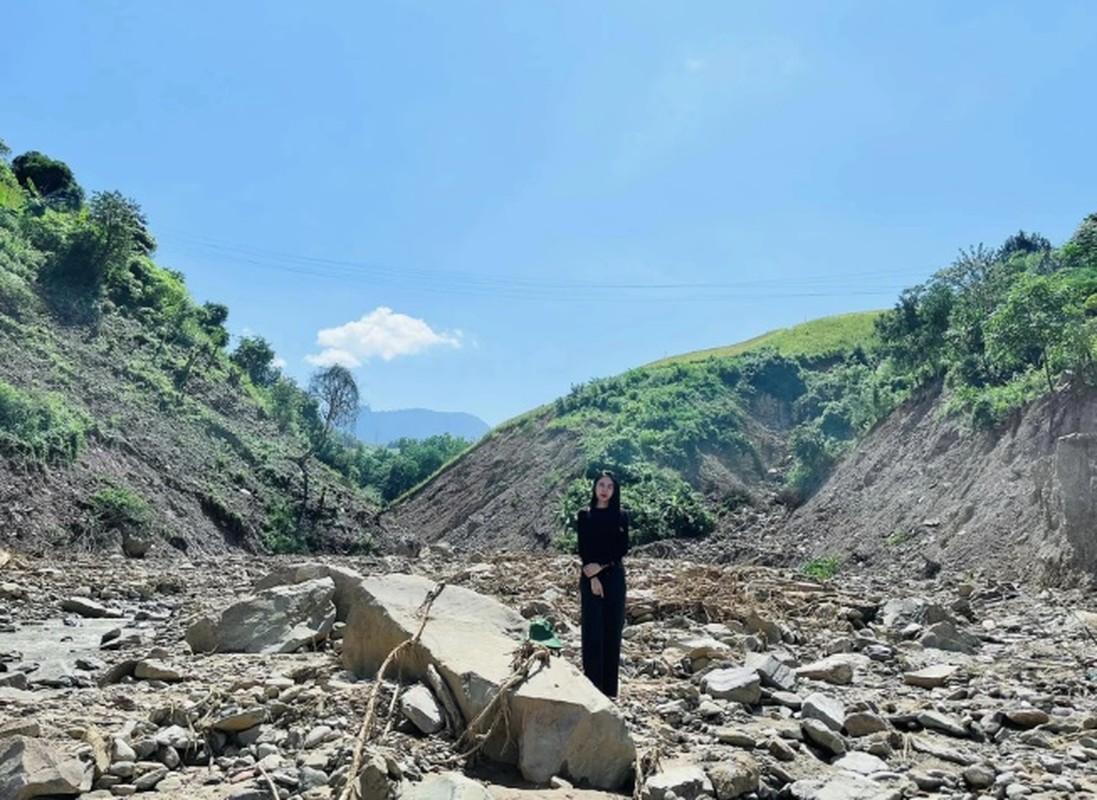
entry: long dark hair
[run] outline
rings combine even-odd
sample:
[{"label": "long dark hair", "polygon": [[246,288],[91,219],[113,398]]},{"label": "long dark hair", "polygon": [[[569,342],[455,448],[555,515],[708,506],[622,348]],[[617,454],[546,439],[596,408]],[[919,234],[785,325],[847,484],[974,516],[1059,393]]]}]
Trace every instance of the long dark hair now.
[{"label": "long dark hair", "polygon": [[613,491],[607,508],[619,516],[621,512],[620,497],[620,485],[615,475],[610,470],[603,470],[593,478],[591,493],[590,508],[594,509],[598,507],[598,501],[596,491],[597,484],[601,478],[606,477],[610,478],[613,484]]}]

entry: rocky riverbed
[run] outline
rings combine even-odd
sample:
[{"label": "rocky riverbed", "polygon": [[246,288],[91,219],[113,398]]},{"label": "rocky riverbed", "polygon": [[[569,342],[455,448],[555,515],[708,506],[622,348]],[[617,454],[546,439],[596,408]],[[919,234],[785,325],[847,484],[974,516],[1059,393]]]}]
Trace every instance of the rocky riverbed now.
[{"label": "rocky riverbed", "polygon": [[[629,603],[618,708],[637,749],[632,779],[615,792],[595,791],[561,774],[535,786],[506,765],[463,758],[444,714],[431,734],[393,674],[379,687],[343,668],[343,624],[335,623],[294,653],[194,653],[186,635],[195,620],[253,597],[264,578],[295,562],[279,558],[131,559],[68,555],[53,561],[0,552],[0,796],[106,798],[139,794],[193,799],[339,798],[348,784],[373,797],[599,798],[636,795],[659,800],[706,798],[1097,797],[1097,617],[1092,594],[1035,589],[977,578],[951,583],[896,574],[845,574],[821,583],[789,571],[639,558],[629,561]],[[565,557],[514,554],[470,561],[438,547],[420,557],[323,559],[324,563],[370,576],[413,574],[485,594],[526,617],[548,617],[566,646],[559,657],[580,663],[574,561]],[[371,697],[376,719],[360,752],[362,768],[350,774]]]}]

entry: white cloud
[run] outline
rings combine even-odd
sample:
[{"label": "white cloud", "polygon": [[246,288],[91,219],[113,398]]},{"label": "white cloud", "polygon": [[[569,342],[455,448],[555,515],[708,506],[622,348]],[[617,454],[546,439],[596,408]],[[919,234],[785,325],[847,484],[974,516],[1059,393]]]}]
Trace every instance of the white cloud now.
[{"label": "white cloud", "polygon": [[359,319],[335,328],[321,329],[317,335],[317,343],[325,349],[318,354],[305,356],[307,361],[318,366],[331,366],[337,364],[350,368],[357,367],[375,357],[388,361],[401,356],[412,355],[436,346],[461,347],[463,332],[436,332],[424,320],[393,312],[390,308],[381,306]]}]

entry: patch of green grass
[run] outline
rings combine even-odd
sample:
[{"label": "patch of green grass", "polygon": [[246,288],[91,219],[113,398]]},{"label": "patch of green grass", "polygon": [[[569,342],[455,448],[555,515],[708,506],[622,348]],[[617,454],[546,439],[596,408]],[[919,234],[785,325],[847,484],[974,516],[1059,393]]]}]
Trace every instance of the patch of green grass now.
[{"label": "patch of green grass", "polygon": [[813,357],[848,351],[858,346],[870,348],[878,342],[874,324],[883,311],[867,311],[833,316],[811,321],[789,328],[777,329],[737,344],[707,349],[665,358],[647,366],[654,366],[701,361],[710,358],[725,358],[739,356],[750,352],[772,349],[786,357]]},{"label": "patch of green grass", "polygon": [[25,200],[22,190],[10,168],[6,163],[0,163],[0,209],[10,209],[17,212],[22,209],[25,204]]},{"label": "patch of green grass", "polygon": [[899,546],[909,541],[913,536],[912,530],[899,528],[885,538],[885,542],[888,546],[895,547]]},{"label": "patch of green grass", "polygon": [[813,559],[804,564],[801,568],[801,572],[809,577],[822,581],[826,581],[836,577],[842,566],[842,562],[840,558],[836,556],[829,556]]}]

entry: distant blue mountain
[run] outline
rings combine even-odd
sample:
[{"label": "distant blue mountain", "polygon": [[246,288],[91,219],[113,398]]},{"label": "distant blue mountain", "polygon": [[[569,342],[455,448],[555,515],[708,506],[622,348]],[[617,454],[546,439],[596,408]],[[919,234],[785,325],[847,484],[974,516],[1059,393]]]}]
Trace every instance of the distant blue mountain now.
[{"label": "distant blue mountain", "polygon": [[472,414],[461,412],[442,412],[425,409],[405,409],[386,411],[374,411],[366,407],[360,407],[355,432],[360,441],[375,444],[387,444],[400,438],[422,439],[446,433],[472,441],[478,440],[491,428],[488,424]]}]

